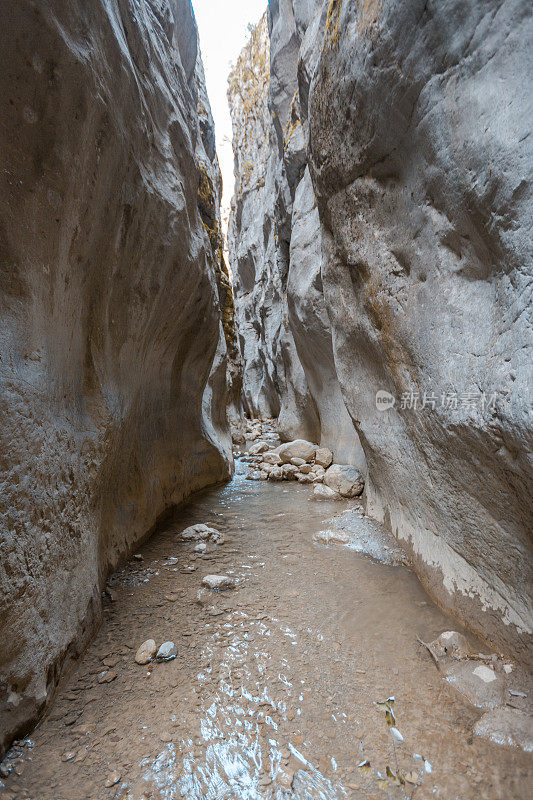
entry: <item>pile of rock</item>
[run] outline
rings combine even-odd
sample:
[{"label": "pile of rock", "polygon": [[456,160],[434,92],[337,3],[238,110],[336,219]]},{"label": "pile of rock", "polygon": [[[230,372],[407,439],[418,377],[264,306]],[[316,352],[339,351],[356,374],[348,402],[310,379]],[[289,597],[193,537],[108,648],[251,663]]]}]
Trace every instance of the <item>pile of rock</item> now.
[{"label": "pile of rock", "polygon": [[247,460],[256,467],[247,475],[249,480],[294,481],[304,484],[312,484],[315,488],[313,496],[317,499],[338,499],[342,497],[349,498],[359,496],[364,488],[364,479],[359,471],[354,466],[333,464],[333,454],[329,449],[298,438],[271,450],[265,441],[257,441],[249,448]]},{"label": "pile of rock", "polygon": [[234,441],[233,453],[236,458],[239,458],[245,462],[250,460],[245,448],[241,449],[241,445],[251,442],[255,442],[263,444],[269,443],[266,447],[267,450],[275,443],[279,442],[279,438],[276,420],[270,419],[263,420],[259,419],[247,420],[246,425],[245,434],[242,441]]}]

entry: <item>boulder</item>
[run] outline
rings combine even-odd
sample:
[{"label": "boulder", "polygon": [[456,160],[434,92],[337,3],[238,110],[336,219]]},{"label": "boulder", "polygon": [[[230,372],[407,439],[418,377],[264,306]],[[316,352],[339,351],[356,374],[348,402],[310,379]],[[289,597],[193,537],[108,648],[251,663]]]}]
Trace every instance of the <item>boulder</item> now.
[{"label": "boulder", "polygon": [[199,523],[188,527],[179,534],[179,538],[183,541],[193,541],[206,540],[219,533],[216,529],[210,527],[204,524]]},{"label": "boulder", "polygon": [[326,471],[323,479],[325,484],[344,497],[350,498],[359,496],[363,492],[364,486],[364,480],[359,470],[353,466],[333,464]]},{"label": "boulder", "polygon": [[174,642],[168,641],[162,644],[158,649],[155,657],[157,661],[166,661],[174,659],[177,655],[177,648]]},{"label": "boulder", "polygon": [[248,480],[256,481],[265,480],[268,478],[268,473],[260,470],[252,470],[247,476]]},{"label": "boulder", "polygon": [[316,451],[316,445],[302,439],[299,439],[283,444],[276,449],[283,463],[289,463],[292,458],[299,458],[307,462],[312,460]]}]

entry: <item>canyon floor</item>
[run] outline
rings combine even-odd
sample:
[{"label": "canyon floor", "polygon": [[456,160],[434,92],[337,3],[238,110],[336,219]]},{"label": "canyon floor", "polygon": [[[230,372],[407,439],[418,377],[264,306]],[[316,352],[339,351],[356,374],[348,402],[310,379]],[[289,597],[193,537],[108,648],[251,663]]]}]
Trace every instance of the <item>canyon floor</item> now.
[{"label": "canyon floor", "polygon": [[[62,678],[54,705],[32,735],[16,744],[3,764],[0,797],[21,800],[173,800],[283,800],[336,800],[342,798],[437,798],[444,800],[531,798],[531,755],[515,747],[501,747],[472,733],[481,713],[445,682],[420,640],[428,642],[444,631],[459,628],[431,602],[391,536],[368,520],[357,501],[312,502],[310,485],[248,481],[246,465],[238,459],[235,477],[229,484],[203,492],[182,509],[110,580],[102,627],[83,658]],[[313,537],[350,512],[361,543],[360,551],[334,542],[327,545]],[[140,667],[135,661],[136,648],[148,638],[177,644],[177,658]],[[223,533],[224,543],[208,545],[205,554],[193,552],[197,542],[181,542],[179,532],[194,523],[206,523]],[[202,577],[211,573],[228,573],[236,582],[233,590],[218,593],[202,587]],[[394,710],[396,739],[385,721],[388,707]],[[397,786],[398,770],[407,780]]]}]

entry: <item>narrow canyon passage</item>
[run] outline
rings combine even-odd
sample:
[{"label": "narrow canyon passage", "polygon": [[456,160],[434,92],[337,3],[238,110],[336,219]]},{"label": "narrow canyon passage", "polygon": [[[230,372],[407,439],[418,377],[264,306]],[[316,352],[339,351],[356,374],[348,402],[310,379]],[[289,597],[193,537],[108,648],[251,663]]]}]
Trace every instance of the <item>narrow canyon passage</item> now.
[{"label": "narrow canyon passage", "polygon": [[0,800],[524,800],[533,797],[533,144],[531,111],[533,3],[523,0],[3,0],[0,57]]},{"label": "narrow canyon passage", "polygon": [[[392,536],[369,520],[357,500],[318,503],[310,500],[311,487],[297,483],[248,481],[248,466],[240,460],[233,481],[220,488],[204,491],[169,521],[109,582],[105,621],[83,659],[61,681],[53,709],[30,736],[9,752],[10,771],[2,797],[20,800],[145,800],[283,800],[339,800],[343,798],[492,798],[529,798],[528,767],[530,757],[517,748],[500,748],[471,733],[479,712],[445,682],[420,640],[428,641],[456,625],[430,601]],[[136,664],[136,649],[147,639],[175,642],[178,656],[164,663]],[[342,537],[326,546],[319,532],[334,528],[333,519],[350,519],[356,549],[341,545]],[[219,544],[181,540],[182,530],[201,522],[222,533]],[[397,728],[405,741],[393,747],[383,708],[375,704],[393,696]],[[215,592],[201,586],[208,573],[226,573],[236,584],[232,590]],[[399,767],[414,783],[381,785],[388,766],[395,772]]]}]

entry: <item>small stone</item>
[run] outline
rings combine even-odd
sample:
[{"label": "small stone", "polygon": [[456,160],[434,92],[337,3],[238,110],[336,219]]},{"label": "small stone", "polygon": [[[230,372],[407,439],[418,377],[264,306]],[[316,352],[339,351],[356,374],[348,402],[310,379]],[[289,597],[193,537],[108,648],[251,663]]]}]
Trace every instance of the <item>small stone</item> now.
[{"label": "small stone", "polygon": [[64,752],[61,758],[62,762],[66,762],[70,761],[74,759],[76,755],[75,751]]},{"label": "small stone", "polygon": [[284,481],[285,480],[295,480],[298,472],[298,467],[294,465],[290,464],[284,464],[281,468]]},{"label": "small stone", "polygon": [[309,474],[304,474],[300,472],[296,474],[296,476],[299,483],[304,484],[310,484],[314,483],[314,476],[313,476]]},{"label": "small stone", "polygon": [[111,668],[115,667],[120,661],[120,657],[114,656],[109,656],[103,659],[102,660],[103,664],[108,667]]},{"label": "small stone", "polygon": [[272,452],[268,452],[263,454],[263,462],[276,466],[277,465],[281,465],[282,461],[278,453]]},{"label": "small stone", "polygon": [[198,553],[203,553],[207,550],[207,545],[203,542],[196,545],[193,550]]},{"label": "small stone", "polygon": [[112,670],[102,672],[98,676],[98,684],[110,683],[118,677],[118,672]]},{"label": "small stone", "polygon": [[153,659],[157,652],[157,647],[155,642],[153,639],[149,639],[142,644],[137,651],[135,658],[136,663],[140,665],[144,665],[149,663]]},{"label": "small stone", "polygon": [[212,590],[219,591],[228,590],[235,587],[235,581],[230,576],[223,574],[219,575],[207,575],[203,578],[202,583],[203,585]]},{"label": "small stone", "polygon": [[177,648],[173,641],[167,641],[162,644],[159,648],[156,655],[156,660],[161,661],[167,661],[173,659],[177,656]]},{"label": "small stone", "polygon": [[305,465],[306,463],[304,459],[295,457],[296,458],[291,458],[290,462],[291,464],[299,467]]},{"label": "small stone", "polygon": [[138,561],[142,561],[143,559],[143,558],[142,554],[135,554],[134,553],[133,558]]},{"label": "small stone", "polygon": [[259,455],[269,450],[269,444],[263,441],[258,441],[251,446],[248,451],[249,455]]},{"label": "small stone", "polygon": [[274,467],[270,472],[267,478],[271,481],[282,481],[283,479],[283,472],[281,468],[282,467]]},{"label": "small stone", "polygon": [[266,480],[268,477],[267,473],[259,470],[253,470],[246,476],[248,480],[257,481]]},{"label": "small stone", "polygon": [[109,788],[115,785],[119,782],[121,778],[121,774],[117,771],[115,771],[110,774],[105,783],[105,788]]},{"label": "small stone", "polygon": [[302,474],[307,474],[311,473],[312,467],[310,464],[305,464],[305,463],[300,467],[299,472]]},{"label": "small stone", "polygon": [[333,460],[333,454],[328,448],[324,447],[320,447],[316,449],[315,458],[315,463],[319,465],[324,468],[328,468],[332,464]]},{"label": "small stone", "polygon": [[165,599],[170,602],[176,602],[179,598],[181,596],[176,593],[170,593],[166,595],[165,594]]},{"label": "small stone", "polygon": [[160,740],[164,743],[168,743],[172,742],[174,738],[173,734],[167,731],[165,731],[160,734]]}]

